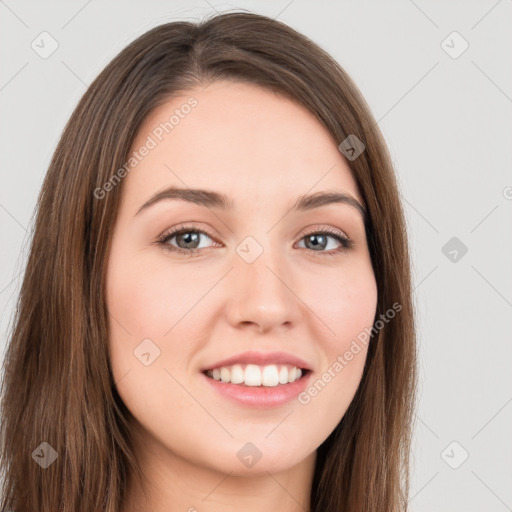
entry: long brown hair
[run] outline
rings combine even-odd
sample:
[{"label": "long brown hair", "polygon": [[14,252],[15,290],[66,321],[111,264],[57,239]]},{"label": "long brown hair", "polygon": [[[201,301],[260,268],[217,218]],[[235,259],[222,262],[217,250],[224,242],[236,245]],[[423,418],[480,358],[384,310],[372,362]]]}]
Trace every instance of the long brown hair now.
[{"label": "long brown hair", "polygon": [[[356,159],[347,159],[368,211],[365,229],[378,289],[377,320],[396,302],[402,310],[371,338],[361,383],[344,417],[318,450],[310,506],[312,512],[406,511],[409,491],[409,456],[416,389],[416,342],[406,226],[392,164],[383,137],[363,97],[342,67],[315,43],[284,24],[267,17],[245,12],[220,13],[199,23],[175,22],[161,25],[140,36],[113,59],[88,88],[67,123],[50,164],[38,201],[30,252],[4,362],[0,463],[4,482],[0,509],[18,512],[117,512],[125,495],[129,475],[141,475],[132,447],[131,415],[117,393],[108,358],[109,317],[105,301],[105,274],[110,238],[121,196],[123,180],[100,199],[94,194],[124,166],[137,130],[151,111],[175,95],[222,78],[243,81],[278,91],[305,106],[321,121],[338,145],[351,134],[364,143],[364,150]],[[48,462],[57,455],[57,459],[46,468],[36,463],[37,457]]]}]

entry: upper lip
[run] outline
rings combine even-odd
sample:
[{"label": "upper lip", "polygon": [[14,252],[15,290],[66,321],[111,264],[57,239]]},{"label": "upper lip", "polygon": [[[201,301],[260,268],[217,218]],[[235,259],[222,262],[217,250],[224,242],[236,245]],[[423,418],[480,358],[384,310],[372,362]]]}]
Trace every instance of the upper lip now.
[{"label": "upper lip", "polygon": [[270,364],[288,364],[302,369],[311,370],[310,366],[307,362],[300,358],[291,354],[284,352],[268,352],[268,353],[253,351],[247,351],[212,364],[202,369],[202,371],[210,370],[226,366],[230,366],[236,364],[254,364],[263,366]]}]

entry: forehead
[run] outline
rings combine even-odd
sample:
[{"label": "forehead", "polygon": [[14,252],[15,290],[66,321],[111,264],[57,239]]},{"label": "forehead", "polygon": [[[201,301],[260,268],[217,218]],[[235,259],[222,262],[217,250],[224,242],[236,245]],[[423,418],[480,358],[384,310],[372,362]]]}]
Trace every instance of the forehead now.
[{"label": "forehead", "polygon": [[216,81],[205,87],[192,89],[174,97],[153,111],[141,125],[130,152],[139,152],[144,145],[152,148],[135,162],[123,185],[129,200],[138,201],[169,185],[218,190],[232,197],[237,207],[247,201],[285,202],[307,192],[329,189],[347,192],[362,201],[348,164],[339,151],[336,143],[323,125],[308,109],[282,95],[252,84],[229,81]]}]

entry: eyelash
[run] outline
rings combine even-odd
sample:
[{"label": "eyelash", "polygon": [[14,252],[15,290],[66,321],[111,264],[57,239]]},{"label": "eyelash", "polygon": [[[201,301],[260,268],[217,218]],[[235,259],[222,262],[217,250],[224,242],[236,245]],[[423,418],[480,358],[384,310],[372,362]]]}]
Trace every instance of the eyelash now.
[{"label": "eyelash", "polygon": [[[201,251],[203,249],[182,249],[168,244],[167,242],[175,236],[181,234],[189,232],[199,233],[205,235],[213,241],[216,239],[207,231],[190,226],[182,225],[165,233],[157,239],[156,244],[169,252],[178,253],[190,257]],[[326,228],[319,230],[312,230],[307,232],[302,236],[301,240],[309,235],[314,234],[328,235],[340,242],[341,246],[337,249],[329,251],[319,251],[319,254],[331,256],[334,256],[340,253],[347,252],[353,247],[353,242],[340,231],[332,228]]]}]

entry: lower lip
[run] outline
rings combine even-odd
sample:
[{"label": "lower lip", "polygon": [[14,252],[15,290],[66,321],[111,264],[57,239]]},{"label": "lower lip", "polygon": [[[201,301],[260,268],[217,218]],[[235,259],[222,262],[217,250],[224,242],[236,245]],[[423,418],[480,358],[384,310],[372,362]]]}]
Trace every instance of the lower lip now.
[{"label": "lower lip", "polygon": [[295,382],[272,387],[258,386],[247,386],[243,384],[234,384],[218,381],[205,375],[204,373],[201,374],[207,381],[217,392],[239,404],[265,409],[276,407],[284,404],[292,400],[306,388],[312,372],[309,371]]}]

